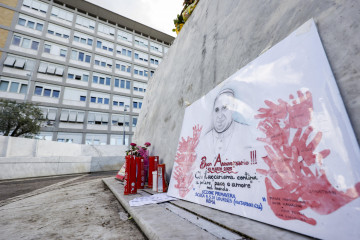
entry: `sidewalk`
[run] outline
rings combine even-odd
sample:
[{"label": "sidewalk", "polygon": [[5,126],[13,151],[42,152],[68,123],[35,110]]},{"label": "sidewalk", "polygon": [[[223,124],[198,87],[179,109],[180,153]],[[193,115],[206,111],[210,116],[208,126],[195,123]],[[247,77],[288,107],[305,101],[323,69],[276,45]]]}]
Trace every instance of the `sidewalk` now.
[{"label": "sidewalk", "polygon": [[146,236],[150,239],[250,239],[308,239],[312,238],[249,219],[235,215],[210,208],[181,200],[171,201],[171,202],[134,207],[130,207],[129,201],[135,198],[154,194],[156,193],[149,189],[138,190],[138,194],[132,195],[124,195],[124,184],[112,178],[104,178],[103,181],[110,189],[126,210],[134,219]]},{"label": "sidewalk", "polygon": [[[21,191],[15,197],[13,193],[9,198],[0,201],[0,240],[6,240],[61,239],[93,239],[112,240],[119,239],[134,240],[147,239],[134,221],[129,217],[127,212],[119,203],[112,193],[109,189],[104,189],[102,178],[107,177],[114,176],[114,173],[106,173],[102,174],[83,174],[65,178],[57,178],[56,183],[54,178],[42,178],[7,181],[0,185],[0,195],[10,189],[3,185],[7,184]],[[48,181],[52,184],[44,186],[44,181]],[[36,188],[36,183],[40,184],[40,188]]]}]

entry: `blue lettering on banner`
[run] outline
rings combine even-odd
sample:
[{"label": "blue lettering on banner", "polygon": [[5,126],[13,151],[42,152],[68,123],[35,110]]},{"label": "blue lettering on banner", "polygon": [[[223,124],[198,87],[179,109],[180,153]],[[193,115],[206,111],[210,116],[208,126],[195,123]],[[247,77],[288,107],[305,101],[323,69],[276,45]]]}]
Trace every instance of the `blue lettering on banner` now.
[{"label": "blue lettering on banner", "polygon": [[216,191],[202,190],[202,192],[195,192],[195,197],[204,198],[206,198],[206,203],[212,204],[216,205],[216,201],[232,204],[235,206],[237,205],[241,206],[250,207],[258,209],[262,212],[263,207],[261,202],[259,203],[254,203],[238,200],[237,200],[235,195],[230,193],[225,193]]}]

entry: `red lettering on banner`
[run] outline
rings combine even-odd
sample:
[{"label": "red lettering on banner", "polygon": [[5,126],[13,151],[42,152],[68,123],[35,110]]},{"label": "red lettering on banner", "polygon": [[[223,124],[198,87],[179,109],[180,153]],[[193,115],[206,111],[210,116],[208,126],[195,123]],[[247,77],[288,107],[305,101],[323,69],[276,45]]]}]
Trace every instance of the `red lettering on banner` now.
[{"label": "red lettering on banner", "polygon": [[221,158],[219,153],[218,156],[215,162],[214,166],[216,166],[216,165],[219,161],[221,167]]},{"label": "red lettering on banner", "polygon": [[212,165],[211,163],[206,163],[206,157],[204,157],[206,156],[202,157],[201,161],[202,160],[200,165],[200,169],[204,169],[206,166],[206,168]]}]

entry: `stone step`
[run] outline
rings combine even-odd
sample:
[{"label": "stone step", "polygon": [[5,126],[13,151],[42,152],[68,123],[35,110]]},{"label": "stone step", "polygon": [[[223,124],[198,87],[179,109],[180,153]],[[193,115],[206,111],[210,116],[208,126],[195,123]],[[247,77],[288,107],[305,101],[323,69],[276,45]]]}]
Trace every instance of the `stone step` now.
[{"label": "stone step", "polygon": [[135,207],[130,207],[129,201],[135,198],[149,195],[157,193],[149,189],[139,190],[137,194],[131,195],[124,195],[124,184],[112,178],[102,179],[119,201],[134,219],[145,234],[150,239],[200,239],[204,238],[209,239],[286,239],[312,239],[312,238],[276,227],[239,216],[189,202],[181,200],[177,200],[165,203],[154,204]]}]

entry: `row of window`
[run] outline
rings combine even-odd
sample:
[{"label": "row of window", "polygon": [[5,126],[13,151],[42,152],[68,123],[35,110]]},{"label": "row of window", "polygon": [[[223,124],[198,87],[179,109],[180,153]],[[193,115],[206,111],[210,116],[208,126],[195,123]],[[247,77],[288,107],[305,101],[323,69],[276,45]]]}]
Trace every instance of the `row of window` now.
[{"label": "row of window", "polygon": [[29,38],[18,35],[15,35],[13,36],[12,45],[17,46],[19,46],[23,48],[35,50],[37,51],[39,47],[39,43],[41,43],[37,40],[36,40]]},{"label": "row of window", "polygon": [[[59,98],[60,94],[60,89],[55,86],[40,86],[35,86],[34,95],[55,98]],[[68,88],[66,89],[67,93],[65,93],[64,99],[76,100],[76,96],[78,96],[78,101],[82,102],[86,102],[87,97],[86,96],[86,91]],[[110,103],[110,96],[107,94],[100,94],[92,92],[90,95],[90,103],[109,105]],[[115,96],[113,97],[112,106],[116,106],[129,108],[130,98],[126,97]],[[133,99],[133,108],[137,109],[141,109],[143,103],[138,99]],[[9,82],[4,81],[4,85],[2,80],[1,84],[1,89],[8,89]],[[146,89],[141,89],[144,91]],[[26,91],[26,87],[25,89],[24,91]]]},{"label": "row of window", "polygon": [[[27,83],[21,80],[7,79],[0,79],[0,91],[3,92],[17,93],[22,94],[26,94],[27,90]],[[59,98],[60,94],[60,89],[56,87],[52,86],[42,86],[36,85],[34,92],[34,96],[39,96],[53,98]],[[113,98],[112,105],[115,107],[125,107],[127,110],[130,106],[129,105],[130,99],[126,97],[114,96]],[[110,97],[99,96],[99,94],[91,93],[90,99],[90,103],[109,105],[110,103]],[[142,109],[142,102],[138,99],[133,99],[132,104],[133,109]],[[86,96],[80,94],[79,99],[80,102],[86,102]],[[65,95],[63,99],[66,99]],[[53,119],[48,119],[51,120]]]},{"label": "row of window", "polygon": [[[24,94],[27,90],[27,83],[20,83],[16,81],[6,80],[1,80],[0,87],[0,91],[18,93]],[[50,97],[59,98],[60,91],[55,89],[47,88],[36,85],[34,95]],[[130,89],[130,81],[124,80],[115,79],[115,86],[121,88]],[[109,98],[98,98],[92,97],[90,102],[96,103],[100,103],[109,104]],[[110,85],[110,79],[106,78],[107,79],[100,77],[100,85],[106,83],[106,85]],[[140,87],[134,86],[133,89],[137,92],[146,92],[146,87]],[[113,106],[124,106],[124,102],[113,101]],[[86,96],[80,96],[80,101],[86,101]]]},{"label": "row of window", "polygon": [[20,14],[18,21],[18,25],[26,27],[34,30],[41,31],[43,30],[44,23],[43,21],[34,19]]},{"label": "row of window", "polygon": [[[60,115],[60,119],[59,117],[60,122],[79,123],[83,123],[85,116],[85,111],[70,109],[62,109]],[[108,113],[92,112],[88,112],[87,118],[88,124],[96,124],[107,125],[109,121],[109,117]],[[128,115],[111,114],[111,121],[112,125],[119,126],[129,126],[130,120],[130,116]],[[42,112],[42,119],[53,121],[56,121],[57,109],[55,108],[43,107],[41,106],[40,108]],[[138,117],[134,116],[132,118],[132,126],[136,128]]]},{"label": "row of window", "polygon": [[5,92],[18,93],[22,94],[26,94],[27,90],[27,83],[17,82],[19,81],[13,80],[0,80],[0,91]]},{"label": "row of window", "polygon": [[[18,46],[25,48],[34,50],[38,50],[39,46],[39,42],[33,39],[18,35],[14,35],[12,43],[13,45]],[[50,44],[49,42],[45,42],[44,47],[44,53],[46,53],[64,58],[66,58],[67,54],[67,48],[56,44]],[[82,62],[86,63],[90,63],[92,58],[91,53],[87,53],[82,51],[76,50],[71,51],[70,59],[73,60]],[[109,58],[104,57],[97,55],[95,55],[94,63],[96,66],[100,66],[108,69],[112,69],[113,65],[113,60]],[[129,73],[131,73],[131,64],[119,61],[114,61],[116,62],[115,67],[117,70]],[[148,77],[148,70],[144,69],[140,67],[134,66],[134,74],[141,76]],[[158,65],[158,60],[151,59],[152,63],[154,60]],[[153,72],[152,70],[151,75],[152,77]]]},{"label": "row of window", "polygon": [[[74,15],[72,12],[53,6],[51,13],[51,17],[57,19],[61,22],[70,26],[74,19]],[[48,9],[48,4],[37,0],[24,0],[23,5],[26,9],[31,9],[37,11],[41,14],[47,13]],[[77,26],[94,34],[96,22],[93,20],[83,16],[77,15],[75,22]],[[151,41],[150,42],[143,38],[135,36],[135,45],[139,46],[143,48],[150,46],[150,50],[159,54],[162,54],[162,47],[161,45]],[[98,23],[97,30],[98,34],[102,35],[108,38],[114,39],[115,35],[115,28],[102,23]],[[118,28],[117,36],[117,40],[123,42],[127,44],[132,44],[133,36],[132,34],[119,29]],[[21,14],[21,18],[26,21],[28,20],[25,18],[32,18],[25,15]],[[166,53],[168,49],[167,47],[164,47],[164,52]],[[42,31],[40,28],[36,30]],[[40,22],[43,20],[39,20]]]},{"label": "row of window", "polygon": [[11,56],[11,55],[7,57],[4,62],[4,66],[13,68],[26,70],[29,71],[33,70],[35,65],[35,62],[36,61],[25,58],[17,56]]},{"label": "row of window", "polygon": [[[24,66],[31,67],[27,70],[32,70],[34,65],[35,65],[35,61],[22,58],[17,56],[9,55],[4,62],[5,67],[11,67],[20,69],[24,69],[26,67]],[[64,67],[59,65],[53,64],[46,62],[40,62],[38,70],[39,73],[57,76],[63,76],[64,72]],[[73,68],[69,68],[68,71],[67,78],[73,80],[77,80],[81,81],[88,82],[89,78],[89,72],[82,70]],[[92,81],[95,84],[110,86],[111,85],[112,77],[110,76],[97,73],[93,72]],[[130,89],[131,84],[129,80],[114,78],[114,87],[119,88],[126,89]],[[146,91],[146,83],[140,83],[134,82],[134,91],[142,92]],[[136,74],[147,74],[147,70],[145,73],[141,73],[141,71],[135,69]],[[140,84],[142,86],[137,86]]]},{"label": "row of window", "polygon": [[[81,133],[80,133],[58,132],[56,140],[58,142],[70,143],[74,143],[81,144],[82,142],[82,133]],[[89,134],[89,133],[85,135],[85,144],[90,145],[106,145],[107,143],[107,135],[105,134]],[[129,140],[130,136],[127,134],[123,135],[110,135],[110,145],[129,145]],[[46,140],[51,141],[53,138],[53,133],[51,132],[40,132],[35,138],[35,139]]]},{"label": "row of window", "polygon": [[49,87],[36,86],[34,91],[34,95],[42,96],[44,97],[59,98],[60,94],[60,90],[56,89],[51,89],[53,88]]},{"label": "row of window", "polygon": [[[20,35],[14,35],[13,38],[12,45],[19,46],[25,48],[31,49],[37,51],[39,47],[39,40],[27,37]],[[82,52],[76,50],[72,50],[71,59],[80,61],[90,63],[91,58],[91,54],[86,54]],[[49,53],[53,53],[54,55],[58,55],[65,58],[67,53],[66,47],[57,46],[61,49],[55,53],[51,49],[54,44],[44,44],[44,52]],[[117,54],[131,58],[132,52],[131,50],[118,46]],[[65,38],[69,38],[69,35],[56,28],[52,28],[55,30],[48,30],[49,33],[58,36]],[[137,60],[143,61],[146,64],[148,61],[148,55],[143,53],[135,52],[134,57]],[[74,36],[74,40],[88,45],[92,45],[93,40],[89,38],[85,38]],[[104,45],[101,41],[97,41],[97,47],[108,51],[113,52],[113,48],[107,46],[110,45]],[[160,59],[151,56],[150,60],[151,64],[158,65],[160,60]],[[94,60],[96,65],[100,65],[106,67],[107,65],[105,61]]]}]

